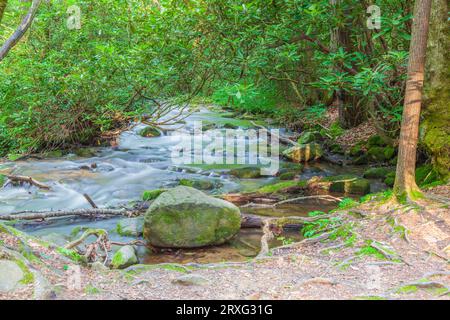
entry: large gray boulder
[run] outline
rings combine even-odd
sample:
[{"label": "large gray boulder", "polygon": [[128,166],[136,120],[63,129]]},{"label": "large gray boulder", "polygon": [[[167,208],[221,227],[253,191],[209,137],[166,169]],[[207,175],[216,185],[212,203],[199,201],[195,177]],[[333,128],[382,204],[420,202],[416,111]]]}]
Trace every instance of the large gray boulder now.
[{"label": "large gray boulder", "polygon": [[149,243],[155,247],[176,248],[192,248],[223,244],[239,232],[241,223],[241,217],[239,208],[232,204],[223,200],[208,196],[202,192],[190,187],[179,186],[164,193],[155,200],[146,213],[144,223],[144,236]]}]

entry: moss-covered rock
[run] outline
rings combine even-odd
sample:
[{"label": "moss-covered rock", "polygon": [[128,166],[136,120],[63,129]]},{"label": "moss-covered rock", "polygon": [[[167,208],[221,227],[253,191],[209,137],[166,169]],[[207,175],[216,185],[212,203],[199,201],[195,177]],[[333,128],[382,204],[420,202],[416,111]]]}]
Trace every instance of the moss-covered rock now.
[{"label": "moss-covered rock", "polygon": [[137,256],[136,257],[136,252],[133,246],[124,246],[118,250],[113,256],[111,264],[112,268],[117,269],[124,269],[139,262]]},{"label": "moss-covered rock", "polygon": [[239,232],[241,223],[241,217],[239,208],[232,204],[226,201],[208,196],[200,191],[189,187],[179,186],[164,193],[154,201],[145,215],[144,226],[144,236],[150,244],[157,247],[180,248],[193,248],[206,246],[223,244],[234,236]]},{"label": "moss-covered rock", "polygon": [[182,186],[192,187],[193,188],[204,191],[211,190],[221,186],[221,184],[220,183],[216,183],[208,180],[188,179],[182,179],[179,181],[179,185]]},{"label": "moss-covered rock", "polygon": [[360,178],[354,175],[341,175],[337,176],[329,177],[323,179],[322,181],[325,182],[325,187],[331,192],[350,194],[365,195],[370,193],[370,182],[366,179]]},{"label": "moss-covered rock", "polygon": [[97,150],[94,148],[80,148],[73,151],[78,157],[87,158],[95,157],[97,154]]},{"label": "moss-covered rock", "polygon": [[286,191],[287,189],[296,188],[305,188],[308,182],[304,181],[300,181],[292,180],[290,181],[286,181],[280,182],[273,184],[264,186],[257,190],[257,192],[263,194],[282,193]]},{"label": "moss-covered rock", "polygon": [[349,154],[349,155],[353,157],[357,157],[363,155],[365,151],[363,149],[363,143],[358,143],[350,149]]},{"label": "moss-covered rock", "polygon": [[143,195],[142,197],[144,201],[150,201],[154,200],[158,197],[163,193],[167,191],[167,189],[155,189],[157,190],[153,190],[145,191],[144,190]]},{"label": "moss-covered rock", "polygon": [[395,180],[396,175],[395,172],[391,172],[387,174],[385,178],[384,182],[387,186],[392,187],[394,186]]},{"label": "moss-covered rock", "polygon": [[377,146],[382,147],[387,145],[383,138],[382,137],[378,135],[371,136],[368,140],[366,145],[370,148],[371,147],[375,147]]},{"label": "moss-covered rock", "polygon": [[364,178],[373,179],[385,179],[387,175],[393,171],[392,169],[383,167],[378,167],[380,168],[371,168],[365,171],[363,175]]},{"label": "moss-covered rock", "polygon": [[345,154],[345,151],[341,145],[337,144],[334,144],[329,147],[329,148],[332,153],[341,154]]},{"label": "moss-covered rock", "polygon": [[319,144],[313,143],[309,143],[311,144],[306,144],[292,147],[282,153],[287,158],[297,163],[308,162],[320,159],[324,153],[322,148]]},{"label": "moss-covered rock", "polygon": [[134,237],[138,237],[142,235],[143,231],[144,220],[143,217],[136,217],[138,218],[133,218],[123,219],[118,222],[116,228],[117,233],[122,236]]},{"label": "moss-covered rock", "polygon": [[257,167],[247,167],[243,168],[240,168],[234,169],[229,172],[230,175],[241,179],[256,179],[261,177],[261,168]]},{"label": "moss-covered rock", "polygon": [[140,130],[138,134],[142,137],[157,137],[161,136],[161,132],[157,129],[153,127],[150,126],[145,128],[141,130]]},{"label": "moss-covered rock", "polygon": [[6,181],[6,177],[5,176],[0,174],[0,187],[3,186]]},{"label": "moss-covered rock", "polygon": [[394,158],[394,157],[396,153],[396,152],[395,148],[391,146],[386,146],[388,147],[385,147],[383,152],[386,160],[390,160],[390,159]]}]

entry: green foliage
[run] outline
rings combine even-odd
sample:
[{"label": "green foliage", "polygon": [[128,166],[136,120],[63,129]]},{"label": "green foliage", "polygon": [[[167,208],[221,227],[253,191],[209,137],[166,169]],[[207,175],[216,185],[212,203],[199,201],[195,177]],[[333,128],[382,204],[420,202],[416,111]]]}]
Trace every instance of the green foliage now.
[{"label": "green foliage", "polygon": [[215,91],[212,96],[213,102],[219,105],[232,107],[235,110],[243,113],[248,112],[252,113],[271,114],[275,111],[277,96],[275,89],[266,87],[257,87],[253,84],[242,84],[238,83],[238,84],[225,85]]},{"label": "green foliage", "polygon": [[338,208],[344,210],[352,208],[359,205],[359,202],[351,198],[345,198],[338,204]]}]

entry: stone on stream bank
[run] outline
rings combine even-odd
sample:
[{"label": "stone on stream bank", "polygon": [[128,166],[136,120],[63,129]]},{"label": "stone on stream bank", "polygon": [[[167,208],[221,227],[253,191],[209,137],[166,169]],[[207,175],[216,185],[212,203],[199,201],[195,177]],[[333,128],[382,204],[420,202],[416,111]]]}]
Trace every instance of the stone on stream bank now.
[{"label": "stone on stream bank", "polygon": [[240,179],[254,179],[261,178],[261,168],[257,167],[245,167],[247,168],[242,168],[234,169],[229,172],[230,175],[236,177]]},{"label": "stone on stream bank", "polygon": [[370,193],[370,184],[369,180],[353,175],[340,175],[336,176],[323,178],[319,180],[312,178],[308,183],[309,187],[313,184],[324,190],[331,192],[347,194],[365,195]]},{"label": "stone on stream bank", "polygon": [[111,264],[112,268],[117,269],[123,269],[135,264],[139,262],[137,257],[136,254],[135,248],[132,246],[124,246],[118,250],[113,256]]},{"label": "stone on stream bank", "polygon": [[143,231],[144,220],[143,217],[136,217],[138,218],[133,218],[123,219],[118,222],[116,228],[117,233],[122,236],[129,237],[139,237],[142,235]]},{"label": "stone on stream bank", "polygon": [[150,207],[145,215],[144,226],[144,236],[149,243],[155,247],[172,248],[193,248],[223,244],[234,236],[239,232],[241,224],[241,216],[239,208],[232,204],[223,200],[208,196],[200,191],[189,187],[179,186],[164,193],[156,199]]},{"label": "stone on stream bank", "polygon": [[294,162],[299,163],[304,162],[308,162],[320,159],[324,153],[323,148],[319,144],[315,143],[311,143],[309,144],[305,144],[293,147],[288,149],[283,152],[283,156],[284,156]]}]

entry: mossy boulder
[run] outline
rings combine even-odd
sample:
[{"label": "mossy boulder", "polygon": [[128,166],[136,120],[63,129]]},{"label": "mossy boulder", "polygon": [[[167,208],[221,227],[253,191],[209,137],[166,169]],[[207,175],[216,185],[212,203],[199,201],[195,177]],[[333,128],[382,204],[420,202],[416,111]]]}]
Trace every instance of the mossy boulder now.
[{"label": "mossy boulder", "polygon": [[230,175],[241,179],[254,179],[261,178],[261,168],[257,167],[247,167],[243,168],[240,168],[234,169],[229,172]]},{"label": "mossy boulder", "polygon": [[310,143],[292,147],[282,153],[284,156],[292,161],[297,163],[308,162],[320,159],[324,153],[322,147],[318,144],[314,143]]},{"label": "mossy boulder", "polygon": [[207,180],[187,179],[182,179],[178,182],[180,186],[184,186],[191,187],[196,189],[205,191],[214,189],[221,186],[221,184],[217,183]]},{"label": "mossy boulder", "polygon": [[3,186],[6,181],[7,180],[5,176],[0,174],[0,187]]},{"label": "mossy boulder", "polygon": [[322,180],[327,185],[328,191],[333,192],[340,193],[361,195],[365,195],[370,193],[370,182],[366,179],[353,175],[340,175],[338,176],[328,177]]},{"label": "mossy boulder", "polygon": [[239,208],[232,204],[223,200],[208,196],[200,191],[189,187],[179,186],[164,193],[156,199],[145,214],[144,227],[144,236],[149,243],[155,247],[176,248],[194,248],[222,244],[229,240],[239,232],[241,223],[241,217]]},{"label": "mossy boulder", "polygon": [[380,168],[371,168],[365,171],[363,175],[364,178],[373,179],[385,179],[387,175],[393,171],[392,169],[383,167],[378,167]]},{"label": "mossy boulder", "polygon": [[369,148],[367,153],[370,161],[381,163],[382,162],[386,162],[393,158],[394,158],[395,154],[396,153],[394,148],[390,146],[386,147],[380,147],[377,146]]},{"label": "mossy boulder", "polygon": [[143,231],[144,220],[143,217],[136,217],[138,218],[133,218],[123,219],[118,222],[116,228],[117,233],[122,236],[131,237],[138,237],[142,235]]},{"label": "mossy boulder", "polygon": [[153,190],[145,191],[144,190],[143,195],[142,197],[144,201],[150,201],[154,200],[158,197],[163,193],[167,191],[167,189],[155,189],[157,190]]},{"label": "mossy boulder", "polygon": [[137,259],[135,248],[132,246],[124,246],[118,250],[113,256],[112,260],[111,265],[113,269],[124,269],[135,264],[138,264],[138,257]]},{"label": "mossy boulder", "polygon": [[153,127],[150,126],[145,128],[141,130],[140,130],[138,134],[142,137],[157,137],[161,136],[161,132],[157,129]]}]

